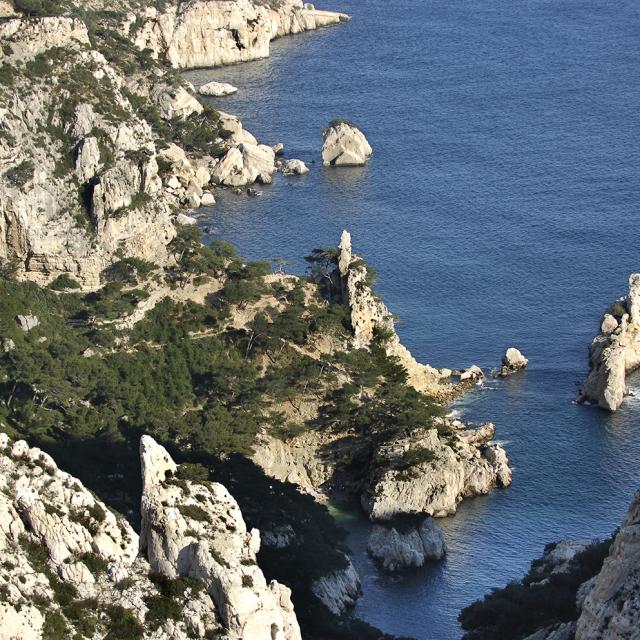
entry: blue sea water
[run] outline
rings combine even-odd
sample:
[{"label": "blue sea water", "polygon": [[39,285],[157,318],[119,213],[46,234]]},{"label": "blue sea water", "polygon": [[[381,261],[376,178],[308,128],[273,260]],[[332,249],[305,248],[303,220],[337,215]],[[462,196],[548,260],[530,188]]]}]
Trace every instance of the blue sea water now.
[{"label": "blue sea water", "polygon": [[[515,470],[511,488],[462,503],[457,515],[441,520],[450,550],[446,561],[398,578],[381,575],[365,554],[367,522],[352,514],[344,516],[364,591],[354,613],[387,632],[429,640],[459,639],[458,611],[493,587],[520,577],[549,540],[606,536],[620,523],[635,489],[640,488],[640,398],[630,397],[615,415],[572,403],[587,369],[587,349],[605,305],[626,292],[628,273],[640,269],[638,218],[640,206],[640,4],[631,0],[424,0],[420,2],[335,0],[330,7],[353,15],[349,24],[276,41],[269,60],[186,74],[196,85],[214,79],[239,86],[238,94],[213,101],[220,109],[240,115],[246,127],[265,143],[284,142],[288,155],[308,162],[312,172],[304,178],[279,178],[257,198],[221,193],[205,224],[213,236],[234,242],[242,254],[252,259],[287,258],[293,271],[304,271],[303,256],[316,246],[336,245],[343,227],[351,231],[355,249],[379,270],[378,291],[401,320],[398,333],[419,360],[438,366],[497,366],[506,346],[517,345],[531,360],[527,373],[487,384],[457,404],[465,419],[494,421]],[[364,130],[375,151],[367,168],[323,169],[320,156],[322,127],[336,115],[351,119]],[[640,392],[640,377],[630,382]]]}]

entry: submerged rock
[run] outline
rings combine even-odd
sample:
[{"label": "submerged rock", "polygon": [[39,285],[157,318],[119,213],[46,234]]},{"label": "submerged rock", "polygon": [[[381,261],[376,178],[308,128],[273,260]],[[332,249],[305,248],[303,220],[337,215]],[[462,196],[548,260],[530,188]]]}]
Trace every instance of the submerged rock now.
[{"label": "submerged rock", "polygon": [[373,152],[363,133],[354,125],[341,120],[335,120],[323,132],[322,158],[324,166],[361,166],[365,164]]},{"label": "submerged rock", "polygon": [[394,527],[374,525],[367,547],[370,554],[382,564],[383,568],[389,571],[395,571],[411,567],[420,567],[428,560],[440,560],[446,554],[446,544],[443,532],[430,518],[426,518],[420,526],[414,526],[405,531],[399,531]]},{"label": "submerged rock", "polygon": [[601,333],[594,339],[589,348],[589,359],[590,371],[587,379],[581,389],[578,398],[578,402],[593,401],[603,408],[613,412],[619,408],[628,392],[626,381],[626,375],[640,367],[640,273],[633,273],[629,279],[629,295],[615,303],[604,317],[601,326]]},{"label": "submerged rock", "polygon": [[228,83],[224,83],[212,81],[201,86],[198,90],[200,95],[218,97],[234,94],[239,90],[236,87]]}]

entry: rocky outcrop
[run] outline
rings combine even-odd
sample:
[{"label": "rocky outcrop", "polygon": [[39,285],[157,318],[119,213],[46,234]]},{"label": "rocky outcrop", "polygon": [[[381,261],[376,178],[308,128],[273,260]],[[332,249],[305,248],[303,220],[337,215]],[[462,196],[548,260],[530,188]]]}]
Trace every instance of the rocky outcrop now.
[{"label": "rocky outcrop", "polygon": [[446,544],[443,532],[430,518],[426,518],[419,526],[413,526],[406,530],[399,530],[394,527],[388,527],[380,525],[374,525],[368,541],[368,551],[382,566],[385,570],[394,571],[405,569],[411,567],[422,567],[427,560],[439,560],[443,558],[446,552]]},{"label": "rocky outcrop", "polygon": [[420,391],[429,393],[440,399],[450,398],[454,393],[453,386],[450,382],[451,369],[439,369],[418,363],[408,350],[402,345],[394,327],[393,316],[384,303],[373,291],[368,281],[368,273],[366,263],[352,252],[351,237],[348,231],[342,231],[337,264],[342,290],[343,302],[349,308],[353,335],[352,344],[355,349],[368,348],[376,337],[380,338],[388,356],[397,358],[407,371],[409,384]]},{"label": "rocky outcrop", "polygon": [[304,175],[308,173],[309,169],[303,161],[296,159],[288,159],[283,163],[281,168],[282,174],[286,176],[293,175]]},{"label": "rocky outcrop", "polygon": [[[576,640],[634,640],[640,637],[640,490],[635,496],[620,529],[616,535],[609,555],[605,560],[601,570],[585,598],[581,614],[578,620],[575,635]],[[633,306],[629,309],[637,314],[638,306]]]},{"label": "rocky outcrop", "polygon": [[151,568],[171,578],[181,575],[192,577],[203,583],[213,599],[231,638],[263,640],[296,640],[301,637],[288,588],[274,581],[268,584],[255,560],[260,547],[260,535],[257,529],[247,530],[238,505],[223,485],[217,483],[186,481],[176,478],[178,468],[164,448],[147,436],[143,436],[140,445],[143,483],[141,547],[146,550]]},{"label": "rocky outcrop", "polygon": [[187,3],[173,1],[166,4],[162,10],[147,8],[139,20],[133,14],[126,22],[126,28],[140,49],[149,49],[155,57],[165,58],[176,68],[213,67],[269,57],[269,42],[277,37],[306,31],[349,20],[345,14],[317,10],[310,5],[303,5],[302,0],[286,0],[282,3],[270,5],[250,2],[246,0],[193,0]]},{"label": "rocky outcrop", "polygon": [[200,95],[218,97],[234,94],[239,90],[236,87],[228,83],[223,83],[212,81],[199,87],[198,91]]},{"label": "rocky outcrop", "polygon": [[[15,261],[19,274],[45,283],[62,273],[71,273],[82,285],[97,286],[101,271],[115,260],[115,255],[139,257],[161,264],[168,260],[166,245],[174,235],[170,203],[159,197],[162,185],[156,160],[156,137],[151,127],[135,113],[126,84],[127,78],[99,52],[90,48],[86,26],[72,18],[9,19],[0,25],[3,55],[0,62],[6,73],[13,69],[13,83],[0,85],[0,108],[3,114],[0,141],[0,261]],[[24,63],[31,64],[29,73],[22,71]]]},{"label": "rocky outcrop", "polygon": [[[380,447],[376,451],[371,466],[372,471],[364,487],[361,500],[363,506],[373,520],[389,520],[401,514],[422,514],[438,517],[453,514],[463,498],[485,494],[495,487],[505,487],[511,484],[512,476],[506,453],[500,444],[491,441],[495,433],[495,426],[489,423],[476,429],[455,428],[457,421],[448,421],[446,428],[441,430],[446,436],[440,435],[437,428],[418,431]],[[405,460],[417,461],[408,467]]]},{"label": "rocky outcrop", "polygon": [[323,131],[322,159],[325,166],[361,166],[365,164],[373,152],[363,133],[354,125],[342,120],[336,120],[331,123]]},{"label": "rocky outcrop", "polygon": [[176,585],[173,606],[179,613],[175,618],[150,622],[149,607],[163,598],[145,559],[138,556],[138,536],[122,516],[111,511],[75,478],[60,470],[50,456],[36,448],[31,448],[23,441],[11,442],[5,433],[0,433],[0,617],[0,638],[4,640],[79,637],[91,633],[92,637],[104,637],[116,623],[127,624],[129,629],[138,629],[141,638],[159,640],[183,640],[188,637],[202,638],[220,631],[211,598],[205,591],[190,584]]},{"label": "rocky outcrop", "polygon": [[516,347],[509,347],[505,352],[502,359],[502,366],[498,375],[501,377],[505,377],[515,372],[526,368],[528,364],[528,360]]},{"label": "rocky outcrop", "polygon": [[312,592],[333,614],[340,615],[355,604],[361,592],[361,588],[360,579],[357,572],[350,559],[345,554],[346,567],[334,570],[314,581],[312,585]]},{"label": "rocky outcrop", "polygon": [[578,402],[594,402],[604,409],[615,411],[620,407],[628,390],[626,383],[626,375],[640,367],[640,274],[634,272],[629,279],[629,294],[615,303],[604,315],[601,325],[601,332],[593,341],[589,348],[589,361],[590,371],[587,379],[580,391],[578,398]]},{"label": "rocky outcrop", "polygon": [[275,154],[272,148],[266,145],[259,145],[248,143],[243,143],[231,148],[213,170],[212,178],[215,183],[227,186],[239,187],[257,182],[268,184],[272,182],[273,175],[276,171],[275,160]]}]

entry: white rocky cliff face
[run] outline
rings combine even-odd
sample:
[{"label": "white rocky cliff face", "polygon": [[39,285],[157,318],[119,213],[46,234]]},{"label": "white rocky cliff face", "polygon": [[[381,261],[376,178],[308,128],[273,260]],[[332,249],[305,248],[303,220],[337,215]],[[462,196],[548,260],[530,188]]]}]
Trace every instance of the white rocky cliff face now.
[{"label": "white rocky cliff face", "polygon": [[268,584],[256,562],[256,556],[260,546],[260,533],[255,529],[248,532],[238,505],[222,484],[175,480],[177,467],[166,451],[151,438],[143,435],[140,446],[143,481],[141,547],[146,550],[152,569],[170,577],[184,575],[202,581],[213,599],[231,638],[263,640],[299,640],[300,633],[288,588],[274,581]]},{"label": "white rocky cliff face", "polygon": [[604,409],[614,411],[619,408],[628,392],[626,381],[626,375],[640,367],[640,273],[633,273],[629,279],[629,294],[614,304],[604,316],[601,325],[601,332],[593,341],[589,349],[589,359],[590,371],[577,400],[581,402],[589,401],[594,402]]},{"label": "white rocky cliff face", "polygon": [[246,0],[197,0],[189,2],[169,2],[162,11],[147,7],[140,21],[132,14],[126,26],[138,47],[151,50],[154,56],[166,58],[176,68],[213,67],[269,57],[269,42],[274,38],[347,21],[349,16],[341,13],[317,10],[310,5],[304,5],[301,0],[285,0],[275,8]]},{"label": "white rocky cliff face", "polygon": [[379,561],[384,569],[390,571],[396,571],[412,567],[421,567],[429,560],[439,560],[443,558],[446,552],[446,544],[443,532],[430,518],[426,518],[419,526],[414,526],[405,531],[400,531],[396,528],[379,525],[374,525],[368,543],[368,551],[375,559]]},{"label": "white rocky cliff face", "polygon": [[315,581],[312,585],[312,592],[330,611],[336,615],[340,615],[355,604],[361,592],[361,588],[360,579],[357,572],[350,559],[345,555],[346,567],[343,569],[339,569],[328,573]]},{"label": "white rocky cliff face", "polygon": [[202,638],[207,634],[220,632],[212,600],[205,590],[186,584],[179,588],[175,603],[181,613],[177,618],[152,622],[148,619],[150,603],[161,597],[146,560],[138,555],[138,537],[126,520],[110,510],[76,479],[58,468],[50,456],[36,448],[31,448],[23,441],[11,442],[5,433],[0,433],[0,558],[0,640],[39,640],[43,638],[71,638],[77,636],[104,637],[114,623],[124,623],[145,638],[157,640],[185,640],[189,637]]},{"label": "white rocky cliff face", "polygon": [[[492,488],[509,486],[513,480],[506,453],[500,444],[491,441],[495,433],[495,425],[488,423],[476,429],[468,429],[457,421],[444,419],[446,426],[447,437],[439,435],[438,429],[423,429],[377,449],[371,466],[372,471],[363,489],[361,501],[364,508],[374,520],[389,520],[401,514],[424,514],[436,517],[441,517],[455,513],[458,505],[464,498],[488,493]],[[418,457],[425,453],[427,461],[419,462],[408,469],[404,469],[404,460],[411,457]]]},{"label": "white rocky cliff face", "polygon": [[[605,560],[602,568],[585,598],[577,624],[575,640],[636,640],[640,635],[640,490],[635,495],[629,510],[615,538],[609,555]],[[631,308],[637,312],[637,307]]]},{"label": "white rocky cliff face", "polygon": [[357,127],[344,121],[333,121],[323,132],[322,158],[324,166],[361,166],[365,164],[373,152],[371,147],[364,135]]}]

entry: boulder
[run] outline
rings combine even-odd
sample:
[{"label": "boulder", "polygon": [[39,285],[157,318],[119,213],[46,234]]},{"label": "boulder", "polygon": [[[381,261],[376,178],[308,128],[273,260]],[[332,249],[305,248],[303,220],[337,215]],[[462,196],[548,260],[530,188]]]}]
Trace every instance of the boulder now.
[{"label": "boulder", "polygon": [[363,166],[372,154],[372,149],[362,132],[352,124],[339,120],[335,120],[323,132],[322,158],[324,166]]},{"label": "boulder", "polygon": [[201,205],[204,206],[211,206],[215,204],[215,198],[213,194],[209,192],[205,192],[202,194],[201,201]]},{"label": "boulder", "polygon": [[197,220],[192,217],[182,213],[179,213],[176,218],[176,222],[180,225],[184,226],[191,225],[197,225]]},{"label": "boulder", "polygon": [[431,518],[426,518],[419,526],[413,526],[406,530],[400,530],[396,528],[379,525],[374,525],[368,543],[368,551],[375,559],[379,561],[384,569],[390,571],[395,571],[413,567],[420,567],[428,560],[440,560],[446,554],[446,544],[442,530],[435,524]]},{"label": "boulder", "polygon": [[282,166],[282,175],[303,175],[309,172],[308,168],[303,161],[296,159],[289,159],[284,162]]},{"label": "boulder", "polygon": [[21,329],[25,332],[27,332],[38,326],[40,322],[37,316],[33,315],[17,315],[16,320]]},{"label": "boulder", "polygon": [[200,95],[218,97],[229,95],[236,93],[239,90],[231,84],[212,81],[201,86],[198,90]]},{"label": "boulder", "polygon": [[259,182],[263,184],[272,183],[273,175],[276,170],[275,163],[275,155],[272,148],[265,145],[257,145],[246,143],[242,143],[231,148],[214,169],[212,176],[213,181],[217,184],[237,187]]},{"label": "boulder", "polygon": [[473,365],[462,371],[459,377],[460,381],[463,382],[469,381],[474,382],[484,379],[484,374],[478,365]]},{"label": "boulder", "polygon": [[512,373],[527,367],[528,363],[528,359],[515,347],[509,347],[505,352],[502,358],[502,366],[498,375],[501,377],[505,377]]},{"label": "boulder", "polygon": [[284,144],[280,143],[278,143],[274,145],[273,144],[272,148],[276,156],[281,156],[284,152]]}]

